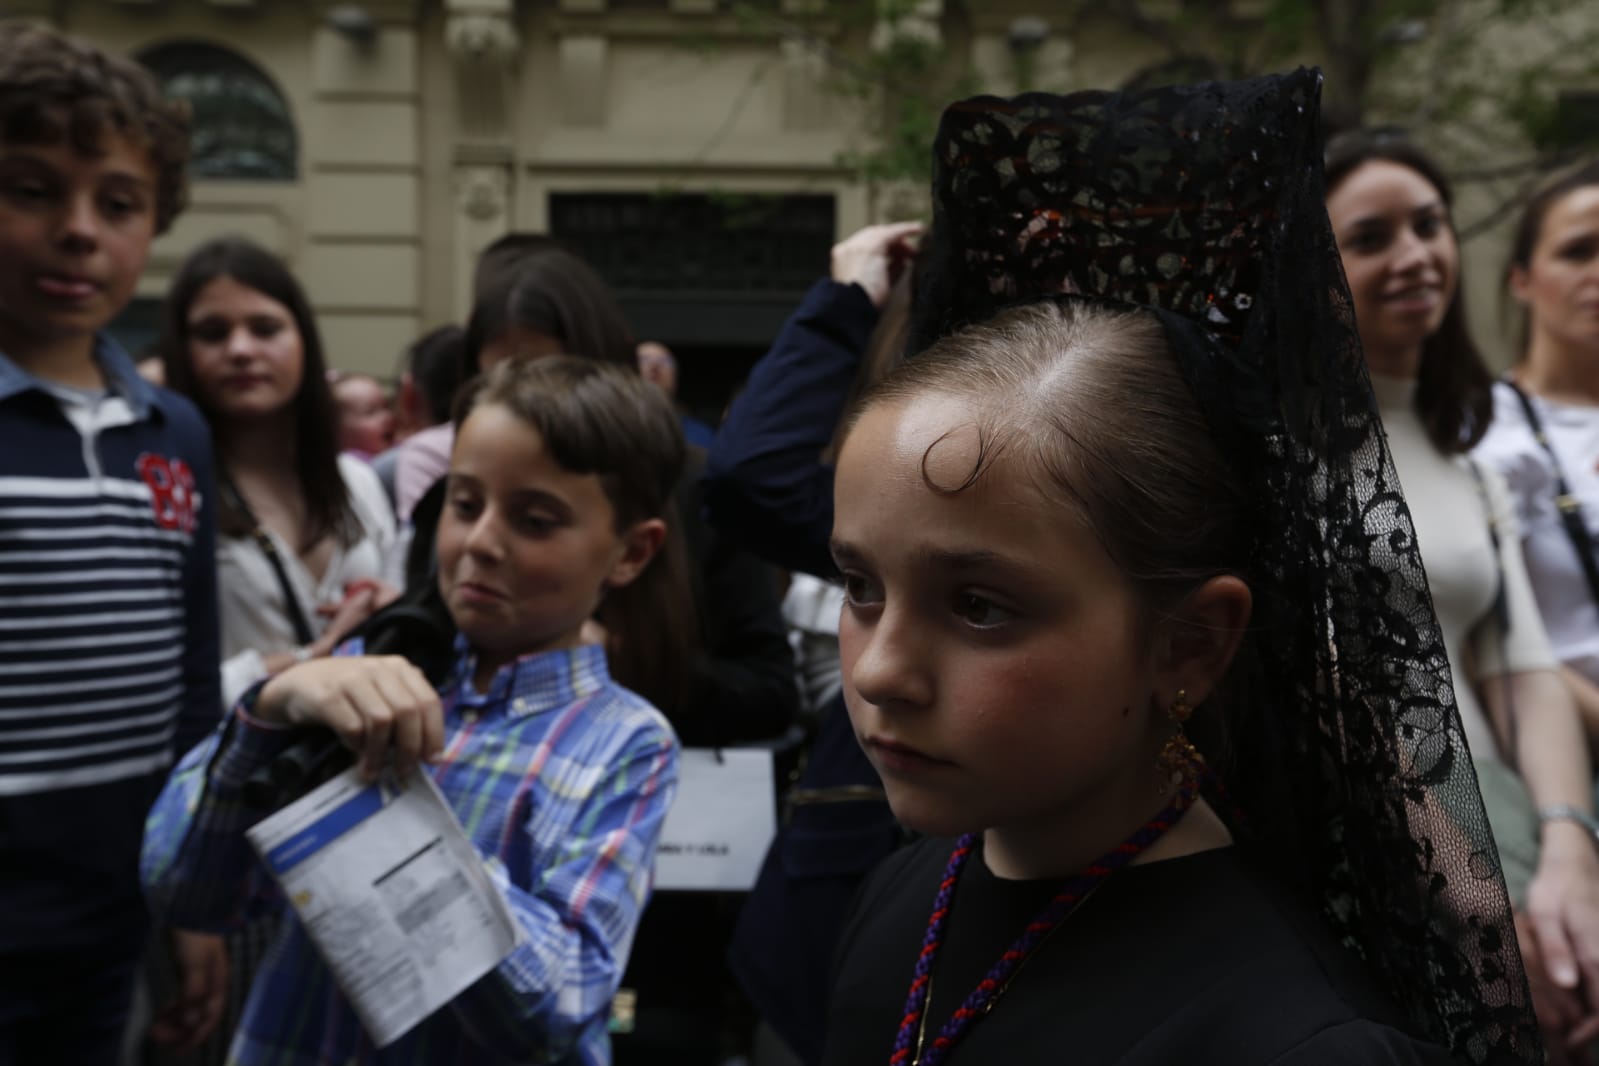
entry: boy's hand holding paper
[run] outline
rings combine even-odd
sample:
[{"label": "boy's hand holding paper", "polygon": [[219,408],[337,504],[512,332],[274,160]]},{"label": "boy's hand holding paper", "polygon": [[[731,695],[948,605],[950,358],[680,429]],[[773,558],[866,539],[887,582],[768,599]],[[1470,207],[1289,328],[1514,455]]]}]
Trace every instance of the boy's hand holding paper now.
[{"label": "boy's hand holding paper", "polygon": [[359,768],[366,780],[375,780],[392,753],[396,773],[403,779],[419,761],[430,759],[442,749],[444,733],[442,708],[438,695],[417,668],[402,658],[391,656],[323,658],[302,663],[274,677],[263,687],[252,713],[263,721],[294,725],[318,725],[331,729],[360,760]]}]

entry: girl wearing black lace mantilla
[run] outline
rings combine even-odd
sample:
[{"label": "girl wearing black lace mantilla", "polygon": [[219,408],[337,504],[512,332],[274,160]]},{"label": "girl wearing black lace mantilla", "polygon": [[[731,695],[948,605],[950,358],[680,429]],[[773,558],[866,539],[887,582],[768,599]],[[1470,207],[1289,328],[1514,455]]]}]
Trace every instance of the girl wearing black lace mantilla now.
[{"label": "girl wearing black lace mantilla", "polygon": [[928,835],[878,870],[860,895],[839,956],[825,1061],[841,1064],[1030,1063],[1530,1063],[1543,1061],[1505,891],[1474,777],[1410,517],[1382,437],[1322,199],[1318,73],[1129,93],[972,99],[946,111],[935,145],[935,224],[923,252],[911,360],[856,405],[838,463],[833,551],[848,588],[840,635],[850,716],[902,822]]}]

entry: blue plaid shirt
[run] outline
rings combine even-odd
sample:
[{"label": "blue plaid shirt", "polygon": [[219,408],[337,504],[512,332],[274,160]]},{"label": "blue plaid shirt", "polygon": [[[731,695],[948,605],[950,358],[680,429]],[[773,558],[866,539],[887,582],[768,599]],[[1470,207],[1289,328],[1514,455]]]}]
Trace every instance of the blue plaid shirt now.
[{"label": "blue plaid shirt", "polygon": [[[526,935],[526,941],[490,973],[397,1042],[376,1050],[297,921],[290,915],[255,979],[227,1060],[239,1064],[522,1062],[608,1064],[607,1015],[646,899],[655,847],[676,784],[677,743],[663,715],[610,678],[602,649],[590,646],[530,655],[499,670],[485,695],[472,689],[475,657],[462,646],[454,680],[443,689],[447,738],[441,758],[427,769],[491,868]],[[261,906],[288,909],[251,851],[243,832],[265,814],[242,804],[242,782],[289,744],[291,734],[250,717],[251,693],[217,734],[191,751],[175,769],[148,818],[141,866],[146,891],[158,913],[177,926],[222,931]]]}]

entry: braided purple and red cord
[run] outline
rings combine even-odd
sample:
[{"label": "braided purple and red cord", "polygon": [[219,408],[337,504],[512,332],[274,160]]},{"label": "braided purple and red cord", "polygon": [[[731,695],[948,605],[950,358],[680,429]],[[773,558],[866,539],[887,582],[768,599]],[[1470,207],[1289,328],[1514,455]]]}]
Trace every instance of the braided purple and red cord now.
[{"label": "braided purple and red cord", "polygon": [[[936,1066],[969,1028],[987,1010],[1023,962],[1049,933],[1069,916],[1096,886],[1124,867],[1168,831],[1196,796],[1196,775],[1189,775],[1166,807],[1117,846],[1071,879],[1025,928],[927,1046],[915,1066]],[[915,1046],[936,958],[942,943],[948,915],[958,878],[979,837],[975,832],[961,837],[952,853],[937,892],[892,1053],[889,1066],[909,1066]]]}]

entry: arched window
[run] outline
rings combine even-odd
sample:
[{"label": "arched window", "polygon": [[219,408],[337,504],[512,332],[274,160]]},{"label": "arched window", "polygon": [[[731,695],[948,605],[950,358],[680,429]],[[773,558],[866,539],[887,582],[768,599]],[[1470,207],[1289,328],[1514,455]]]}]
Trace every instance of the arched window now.
[{"label": "arched window", "polygon": [[198,179],[227,180],[292,181],[297,177],[297,134],[287,103],[269,77],[255,65],[233,51],[207,44],[183,42],[158,45],[140,53],[138,59],[155,74],[167,96],[189,101],[193,122],[191,176]]}]

